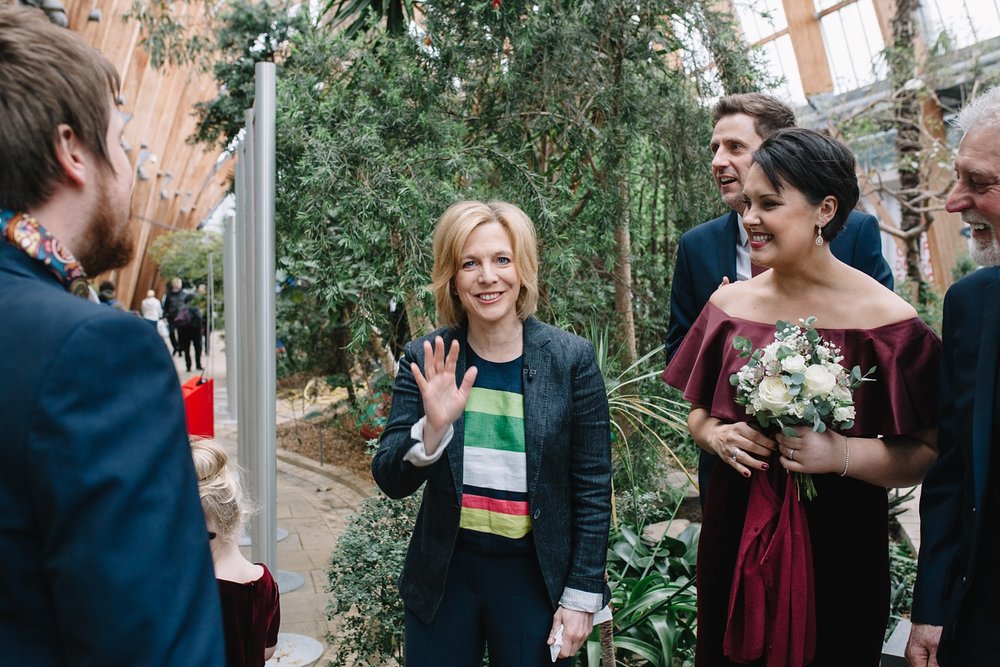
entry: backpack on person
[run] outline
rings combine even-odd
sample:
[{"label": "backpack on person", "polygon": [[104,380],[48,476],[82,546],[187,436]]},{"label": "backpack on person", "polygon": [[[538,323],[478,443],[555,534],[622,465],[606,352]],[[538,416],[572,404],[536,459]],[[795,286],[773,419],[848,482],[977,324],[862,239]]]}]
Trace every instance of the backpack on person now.
[{"label": "backpack on person", "polygon": [[193,322],[194,319],[189,304],[183,304],[178,308],[177,312],[172,321],[175,327],[183,327],[190,326]]}]

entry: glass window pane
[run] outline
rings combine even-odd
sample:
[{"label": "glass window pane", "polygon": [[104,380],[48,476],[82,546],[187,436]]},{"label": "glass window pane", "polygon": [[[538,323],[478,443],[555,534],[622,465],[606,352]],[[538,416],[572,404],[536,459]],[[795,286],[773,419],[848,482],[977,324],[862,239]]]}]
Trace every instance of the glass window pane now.
[{"label": "glass window pane", "polygon": [[753,44],[787,27],[787,21],[781,0],[741,0],[733,4],[746,38],[749,43]]},{"label": "glass window pane", "polygon": [[773,77],[782,79],[781,83],[773,87],[769,92],[781,98],[786,102],[796,106],[806,102],[799,71],[792,47],[791,39],[787,34],[766,44],[761,47],[768,73]]},{"label": "glass window pane", "polygon": [[834,86],[834,92],[838,93],[866,86],[885,74],[884,58],[879,57],[884,45],[876,14],[871,0],[860,0],[855,3],[822,18],[821,24]]},{"label": "glass window pane", "polygon": [[920,6],[919,14],[929,46],[945,45],[953,49],[962,48],[993,37],[1000,35],[1000,8],[995,0],[924,0]]}]

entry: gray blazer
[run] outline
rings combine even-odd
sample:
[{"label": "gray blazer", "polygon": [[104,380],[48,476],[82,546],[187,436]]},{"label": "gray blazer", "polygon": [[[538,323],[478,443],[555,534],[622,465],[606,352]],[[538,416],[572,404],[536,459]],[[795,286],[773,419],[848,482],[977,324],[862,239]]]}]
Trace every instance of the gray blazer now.
[{"label": "gray blazer", "polygon": [[[554,612],[565,587],[603,595],[605,604],[610,597],[605,578],[611,503],[611,470],[609,410],[603,380],[590,342],[530,318],[523,323],[523,389],[529,508],[537,557]],[[395,382],[391,412],[371,467],[378,486],[391,498],[407,497],[427,482],[399,584],[405,606],[425,623],[432,621],[443,594],[446,576],[459,529],[463,480],[464,419],[454,422],[455,433],[442,458],[427,467],[417,467],[402,459],[413,445],[409,428],[424,415],[421,397],[410,368],[411,361],[424,368],[423,342],[441,335],[447,348],[455,338],[461,345],[455,380],[463,378],[466,368],[466,330],[444,328],[406,345]]]}]

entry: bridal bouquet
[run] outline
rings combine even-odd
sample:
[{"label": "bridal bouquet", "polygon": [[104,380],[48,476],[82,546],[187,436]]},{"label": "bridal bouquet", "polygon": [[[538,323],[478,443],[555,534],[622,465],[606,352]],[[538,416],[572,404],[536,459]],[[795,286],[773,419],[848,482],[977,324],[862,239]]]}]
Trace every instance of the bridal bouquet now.
[{"label": "bridal bouquet", "polygon": [[[775,340],[761,349],[754,350],[750,340],[741,336],[735,337],[733,344],[741,358],[749,358],[748,362],[729,378],[736,391],[736,400],[764,429],[779,428],[786,436],[795,437],[797,432],[791,426],[807,425],[817,432],[823,432],[829,427],[845,431],[853,426],[855,414],[853,390],[873,374],[875,366],[863,375],[858,365],[849,370],[841,364],[843,358],[840,348],[823,339],[813,327],[816,317],[800,320],[801,326],[785,321],[776,322]],[[816,497],[815,487],[810,475],[795,475],[800,492],[804,491],[808,500]]]}]

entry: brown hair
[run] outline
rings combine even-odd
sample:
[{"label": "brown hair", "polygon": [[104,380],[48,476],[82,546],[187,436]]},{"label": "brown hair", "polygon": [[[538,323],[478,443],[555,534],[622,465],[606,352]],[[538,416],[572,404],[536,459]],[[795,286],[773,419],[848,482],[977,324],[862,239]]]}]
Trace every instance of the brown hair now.
[{"label": "brown hair", "polygon": [[113,65],[75,33],[50,23],[41,11],[28,7],[0,3],[0,172],[0,207],[16,210],[24,210],[45,201],[64,174],[54,150],[59,125],[67,124],[86,148],[110,169],[112,168],[106,141],[110,120],[109,97],[114,99],[120,87],[120,79]]},{"label": "brown hair", "polygon": [[796,126],[795,113],[785,104],[773,96],[757,93],[743,93],[721,97],[713,109],[713,124],[718,122],[721,118],[736,114],[745,114],[754,119],[754,130],[762,139],[766,139],[778,130]]},{"label": "brown hair", "polygon": [[512,243],[513,259],[521,286],[516,302],[518,318],[523,321],[536,311],[538,294],[538,262],[536,233],[532,221],[520,208],[506,202],[494,201],[487,203],[469,200],[454,203],[443,214],[436,225],[433,242],[434,258],[431,288],[435,298],[437,314],[440,325],[454,327],[466,322],[466,315],[459,299],[452,291],[452,281],[458,270],[461,253],[470,234],[480,225],[494,222],[502,225],[506,230]]}]

